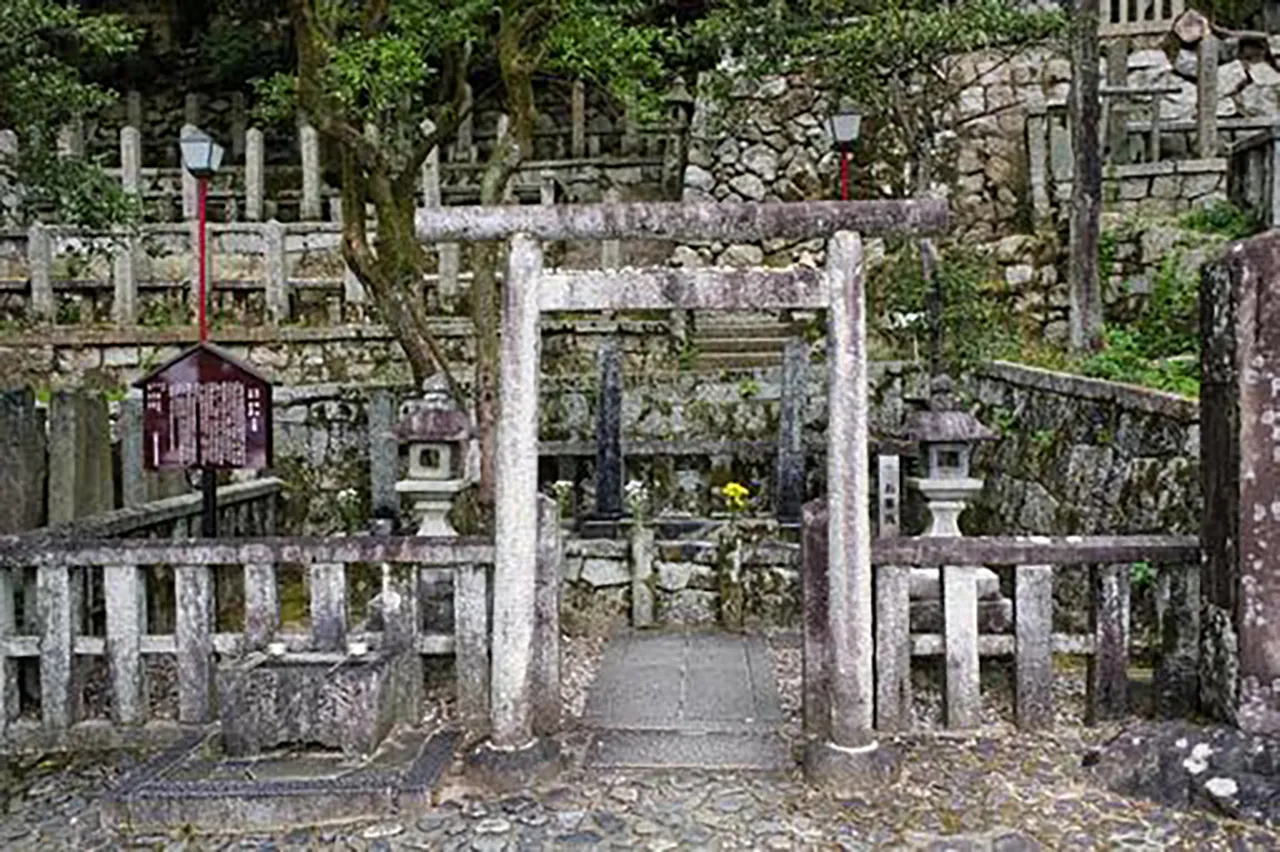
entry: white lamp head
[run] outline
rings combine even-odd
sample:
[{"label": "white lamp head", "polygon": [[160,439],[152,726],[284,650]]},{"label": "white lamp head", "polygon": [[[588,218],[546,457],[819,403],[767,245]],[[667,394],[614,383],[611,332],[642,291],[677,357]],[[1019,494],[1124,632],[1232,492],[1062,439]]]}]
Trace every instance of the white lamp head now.
[{"label": "white lamp head", "polygon": [[194,176],[200,178],[211,177],[220,167],[224,154],[224,148],[219,145],[205,132],[191,125],[185,125],[180,140],[181,155],[184,168]]}]

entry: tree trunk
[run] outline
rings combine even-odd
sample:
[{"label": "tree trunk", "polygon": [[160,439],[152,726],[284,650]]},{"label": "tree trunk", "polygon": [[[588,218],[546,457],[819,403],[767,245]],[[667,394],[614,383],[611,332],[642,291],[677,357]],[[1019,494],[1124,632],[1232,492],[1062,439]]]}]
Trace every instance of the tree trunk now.
[{"label": "tree trunk", "polygon": [[[475,335],[475,410],[481,450],[480,480],[476,493],[482,517],[487,517],[494,501],[494,461],[497,447],[497,418],[499,399],[498,371],[501,306],[496,275],[501,253],[497,244],[486,242],[472,245],[473,280],[471,308]],[[520,46],[521,36],[516,15],[505,15],[498,39],[499,56],[509,118],[507,136],[497,142],[481,182],[480,203],[485,205],[502,204],[509,183],[521,161],[531,150],[535,114],[532,67]]]},{"label": "tree trunk", "polygon": [[1071,52],[1073,76],[1069,106],[1074,163],[1070,211],[1068,276],[1070,303],[1070,345],[1074,351],[1096,351],[1101,347],[1103,317],[1099,259],[1102,171],[1099,132],[1100,113],[1099,78],[1099,0],[1075,0]]}]

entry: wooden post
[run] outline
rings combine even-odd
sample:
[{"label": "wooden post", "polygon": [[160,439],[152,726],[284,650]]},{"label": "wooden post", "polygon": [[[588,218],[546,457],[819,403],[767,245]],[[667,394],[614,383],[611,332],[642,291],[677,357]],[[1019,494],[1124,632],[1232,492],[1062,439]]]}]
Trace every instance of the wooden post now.
[{"label": "wooden post", "polygon": [[1045,565],[1023,565],[1015,567],[1015,716],[1018,726],[1025,729],[1050,726],[1053,720],[1052,661],[1053,567]]},{"label": "wooden post", "polygon": [[829,643],[828,602],[829,587],[827,575],[829,568],[826,499],[820,498],[804,505],[802,524],[802,595],[803,617],[802,702],[803,728],[806,739],[821,742],[829,739],[831,718],[829,679],[830,655]]},{"label": "wooden post", "polygon": [[1074,160],[1071,193],[1068,277],[1069,303],[1069,342],[1074,351],[1095,351],[1101,344],[1103,313],[1098,256],[1101,208],[1102,169],[1100,150],[1100,110],[1098,38],[1099,0],[1078,0],[1075,10],[1075,25],[1071,40],[1072,82],[1068,114]]},{"label": "wooden post", "polygon": [[561,727],[560,622],[560,587],[562,579],[563,546],[558,502],[546,495],[539,495],[537,501],[538,531],[535,601],[534,653],[531,691],[534,733],[539,736],[555,734]]},{"label": "wooden post", "polygon": [[974,567],[949,565],[942,568],[943,611],[946,672],[945,712],[947,728],[976,728],[980,722],[981,702],[980,694],[976,580]]},{"label": "wooden post", "polygon": [[903,566],[882,565],[876,568],[876,728],[881,731],[896,731],[908,729],[911,723],[912,691],[910,670],[911,652],[910,623],[910,586],[911,568]]},{"label": "wooden post", "polygon": [[1090,724],[1122,717],[1128,713],[1128,657],[1130,633],[1130,565],[1122,564],[1096,567],[1091,573],[1094,596],[1091,612],[1095,639],[1095,653],[1090,660],[1087,693],[1086,721]]},{"label": "wooden post", "polygon": [[245,218],[249,221],[262,221],[264,212],[265,176],[265,145],[263,131],[255,126],[245,132],[245,191],[246,195],[245,210]]},{"label": "wooden post", "polygon": [[48,228],[44,225],[37,223],[30,226],[28,233],[27,258],[30,287],[30,299],[29,308],[32,318],[38,322],[54,322],[56,307],[52,285],[52,263],[53,259],[52,240]]},{"label": "wooden post", "polygon": [[1197,97],[1197,144],[1199,156],[1204,159],[1218,156],[1218,131],[1217,116],[1218,94],[1217,87],[1220,44],[1218,37],[1210,31],[1206,31],[1198,46]]}]

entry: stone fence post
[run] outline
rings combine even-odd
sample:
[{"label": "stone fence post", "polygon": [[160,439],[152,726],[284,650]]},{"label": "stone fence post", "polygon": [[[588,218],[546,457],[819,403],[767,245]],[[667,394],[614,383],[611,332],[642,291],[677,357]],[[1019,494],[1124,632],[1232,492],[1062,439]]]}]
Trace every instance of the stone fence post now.
[{"label": "stone fence post", "polygon": [[56,308],[52,286],[52,269],[53,255],[51,235],[47,226],[37,223],[31,226],[28,231],[27,261],[30,286],[30,315],[38,322],[53,322]]},{"label": "stone fence post", "polygon": [[1200,42],[1198,48],[1197,101],[1197,145],[1198,155],[1202,158],[1210,158],[1218,155],[1218,123],[1217,119],[1218,93],[1217,89],[1220,45],[1218,37],[1211,32],[1206,32]]},{"label": "stone fence post", "polygon": [[245,216],[247,221],[262,221],[264,213],[265,175],[265,147],[263,131],[258,127],[247,129],[245,136]]},{"label": "stone fence post", "polygon": [[308,123],[302,120],[298,127],[302,180],[299,219],[306,221],[316,221],[322,218],[321,180],[318,131]]}]

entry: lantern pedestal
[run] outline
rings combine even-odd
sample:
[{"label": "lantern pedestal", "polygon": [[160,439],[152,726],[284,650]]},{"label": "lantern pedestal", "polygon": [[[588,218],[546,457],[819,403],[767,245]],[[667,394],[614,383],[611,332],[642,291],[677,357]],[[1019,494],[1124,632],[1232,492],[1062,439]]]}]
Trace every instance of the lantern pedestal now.
[{"label": "lantern pedestal", "polygon": [[968,478],[953,479],[933,478],[914,478],[908,480],[908,485],[918,490],[925,499],[931,520],[930,528],[923,533],[923,537],[962,537],[958,523],[958,519],[971,500],[982,492],[983,480]]},{"label": "lantern pedestal", "polygon": [[397,493],[409,496],[414,500],[412,511],[418,527],[415,535],[437,537],[456,537],[458,533],[448,520],[454,498],[467,487],[467,481],[462,479],[440,480],[411,479],[397,482],[395,486]]},{"label": "lantern pedestal", "polygon": [[[952,479],[942,478],[912,478],[907,485],[918,490],[925,499],[930,516],[930,525],[922,537],[962,537],[958,519],[971,500],[981,493],[983,480],[965,477]],[[912,568],[910,590],[911,610],[911,629],[915,632],[940,632],[943,628],[940,570],[936,568]],[[979,631],[983,633],[1005,633],[1012,624],[1012,602],[1001,594],[999,576],[991,569],[979,566],[973,572],[978,602]]]}]

